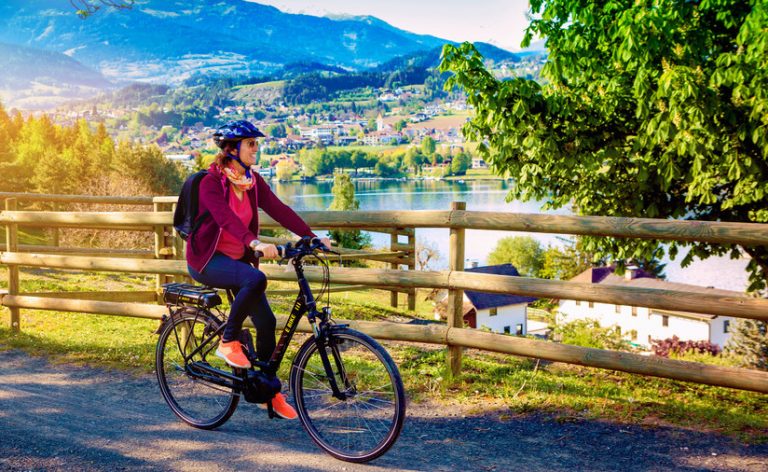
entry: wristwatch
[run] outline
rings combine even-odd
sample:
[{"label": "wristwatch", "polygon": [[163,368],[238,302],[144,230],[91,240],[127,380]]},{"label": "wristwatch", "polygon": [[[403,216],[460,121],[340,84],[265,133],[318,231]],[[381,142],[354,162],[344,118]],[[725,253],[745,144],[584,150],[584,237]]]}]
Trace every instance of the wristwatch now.
[{"label": "wristwatch", "polygon": [[257,246],[262,243],[259,241],[261,240],[255,239],[249,243],[249,247],[253,250],[255,251]]}]

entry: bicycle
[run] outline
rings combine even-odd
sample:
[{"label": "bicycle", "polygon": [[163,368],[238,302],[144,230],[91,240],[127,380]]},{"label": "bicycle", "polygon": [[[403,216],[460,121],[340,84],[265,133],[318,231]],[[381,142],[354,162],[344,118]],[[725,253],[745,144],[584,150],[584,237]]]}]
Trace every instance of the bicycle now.
[{"label": "bicycle", "polygon": [[[318,253],[331,252],[316,239],[303,238],[296,243],[278,247],[283,262],[291,261],[297,276],[299,292],[276,347],[268,362],[258,361],[250,331],[243,329],[241,339],[253,367],[249,369],[232,368],[214,354],[224,328],[226,315],[217,307],[223,302],[216,288],[177,283],[164,285],[164,298],[169,310],[158,329],[159,337],[156,349],[156,373],[162,394],[171,409],[182,421],[196,428],[213,429],[222,425],[232,416],[242,397],[248,402],[265,404],[270,418],[278,418],[273,412],[270,399],[283,388],[276,375],[302,315],[306,315],[312,328],[312,334],[297,351],[290,370],[289,383],[301,424],[316,444],[332,456],[340,460],[359,463],[370,461],[384,454],[396,441],[402,428],[406,409],[404,389],[398,368],[386,350],[372,338],[333,321],[329,305],[319,309],[303,270],[305,258],[314,257],[324,269],[320,299],[327,292],[329,277],[328,263]],[[226,291],[231,303],[234,296]]]}]

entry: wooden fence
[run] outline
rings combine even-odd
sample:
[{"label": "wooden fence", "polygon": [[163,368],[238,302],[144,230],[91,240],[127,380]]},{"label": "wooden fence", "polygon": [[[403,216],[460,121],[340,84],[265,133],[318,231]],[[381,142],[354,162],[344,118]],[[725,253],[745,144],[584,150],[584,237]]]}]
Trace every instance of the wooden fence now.
[{"label": "wooden fence", "polygon": [[[125,257],[151,259],[183,259],[183,241],[174,232],[167,214],[159,219],[148,219],[137,225],[92,225],[87,227],[93,229],[113,229],[143,231],[151,231],[154,236],[154,250],[61,247],[59,243],[59,228],[79,228],[86,227],[78,224],[38,225],[32,224],[28,226],[44,226],[52,230],[51,245],[20,245],[16,249],[25,252],[87,255],[91,256],[110,255],[117,257]],[[6,201],[0,208],[18,210],[19,205],[31,206],[36,210],[43,208],[57,212],[65,210],[68,205],[75,205],[145,206],[152,207],[154,213],[173,213],[178,197],[174,196],[147,197],[143,196],[130,197],[39,194],[0,192],[0,201]],[[390,234],[390,250],[376,252],[341,249],[343,260],[362,259],[386,262],[396,269],[403,267],[414,271],[416,263],[416,244],[414,228],[402,227],[368,227],[366,231]],[[391,307],[398,307],[398,293],[405,293],[408,309],[414,310],[416,303],[416,288],[399,291],[391,290]],[[156,293],[161,284],[169,280],[166,275],[160,273],[157,277]],[[280,244],[288,241],[278,238],[262,237],[262,241]],[[272,219],[261,227],[277,227]],[[0,244],[0,251],[10,250],[6,244]],[[315,229],[331,229],[316,224]],[[348,290],[358,289],[358,286],[349,286]]]},{"label": "wooden fence", "polygon": [[[466,211],[462,202],[455,202],[448,211],[301,212],[301,216],[314,228],[348,228],[381,231],[392,234],[390,252],[371,254],[345,250],[345,256],[351,258],[371,258],[390,263],[392,269],[332,268],[331,280],[343,289],[365,287],[390,290],[414,297],[416,288],[440,288],[449,290],[448,325],[416,326],[396,323],[349,321],[352,325],[377,338],[448,345],[447,362],[453,374],[460,372],[462,349],[467,347],[589,366],[768,393],[768,372],[708,365],[629,353],[586,348],[489,333],[462,328],[461,301],[465,290],[579,300],[740,317],[768,321],[768,300],[650,289],[463,272],[465,229],[484,229],[695,241],[764,246],[768,241],[768,224],[679,221],[631,218],[589,217]],[[181,259],[181,246],[170,230],[171,210],[161,205],[175,202],[175,197],[163,197],[141,201],[154,206],[151,212],[93,212],[19,211],[16,198],[44,202],[59,198],[78,203],[77,197],[13,195],[0,195],[6,198],[6,211],[0,213],[0,223],[6,226],[6,251],[0,254],[0,263],[9,266],[8,293],[2,297],[2,305],[10,308],[12,328],[20,329],[19,309],[26,308],[159,318],[166,309],[162,306],[137,303],[135,299],[121,298],[126,294],[91,296],[89,300],[64,298],[58,294],[19,294],[18,266],[156,274],[167,279],[186,276],[186,265]],[[19,244],[17,234],[19,226],[54,228],[89,228],[148,231],[155,233],[155,250],[150,257],[119,253],[102,253],[112,257],[95,257],[90,254],[78,254],[76,248],[39,247],[29,248]],[[405,266],[413,270],[413,242],[416,228],[450,228],[449,271],[399,270]],[[264,264],[260,267],[274,280],[295,280],[295,275],[273,264]],[[308,266],[306,273],[309,281],[319,281],[321,273]],[[263,227],[274,227],[276,223],[262,214]],[[393,235],[406,235],[410,243],[402,243]],[[104,201],[90,197],[94,203]]]}]

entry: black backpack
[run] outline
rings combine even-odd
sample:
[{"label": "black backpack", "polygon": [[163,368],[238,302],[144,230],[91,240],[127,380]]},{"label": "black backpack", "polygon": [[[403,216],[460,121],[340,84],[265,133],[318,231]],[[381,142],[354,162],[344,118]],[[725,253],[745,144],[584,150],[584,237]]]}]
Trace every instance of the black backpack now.
[{"label": "black backpack", "polygon": [[194,174],[187,178],[182,187],[174,214],[173,225],[180,236],[183,240],[188,240],[206,218],[210,216],[210,211],[206,211],[198,217],[197,216],[199,205],[199,187],[202,180],[208,173],[205,169]]}]

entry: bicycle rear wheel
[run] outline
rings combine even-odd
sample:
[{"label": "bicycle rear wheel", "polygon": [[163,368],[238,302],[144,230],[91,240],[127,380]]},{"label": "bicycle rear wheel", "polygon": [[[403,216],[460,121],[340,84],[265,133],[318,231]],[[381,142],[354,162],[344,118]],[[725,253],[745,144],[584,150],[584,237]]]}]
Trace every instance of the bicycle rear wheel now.
[{"label": "bicycle rear wheel", "polygon": [[367,462],[384,454],[397,440],[403,424],[406,407],[404,390],[398,369],[385,349],[367,335],[348,329],[343,328],[333,330],[324,349],[328,356],[335,380],[344,398],[334,397],[316,340],[312,337],[301,347],[292,365],[290,383],[301,422],[316,444],[336,458],[351,462]]},{"label": "bicycle rear wheel", "polygon": [[[182,420],[192,426],[203,429],[213,429],[227,421],[234,412],[239,402],[240,396],[235,390],[207,379],[200,367],[208,367],[231,373],[233,369],[214,354],[220,340],[220,335],[213,335],[221,324],[220,320],[205,310],[192,309],[175,316],[166,323],[159,337],[156,349],[156,373],[162,394],[172,411]],[[189,357],[204,341],[205,345],[199,352]]]}]

